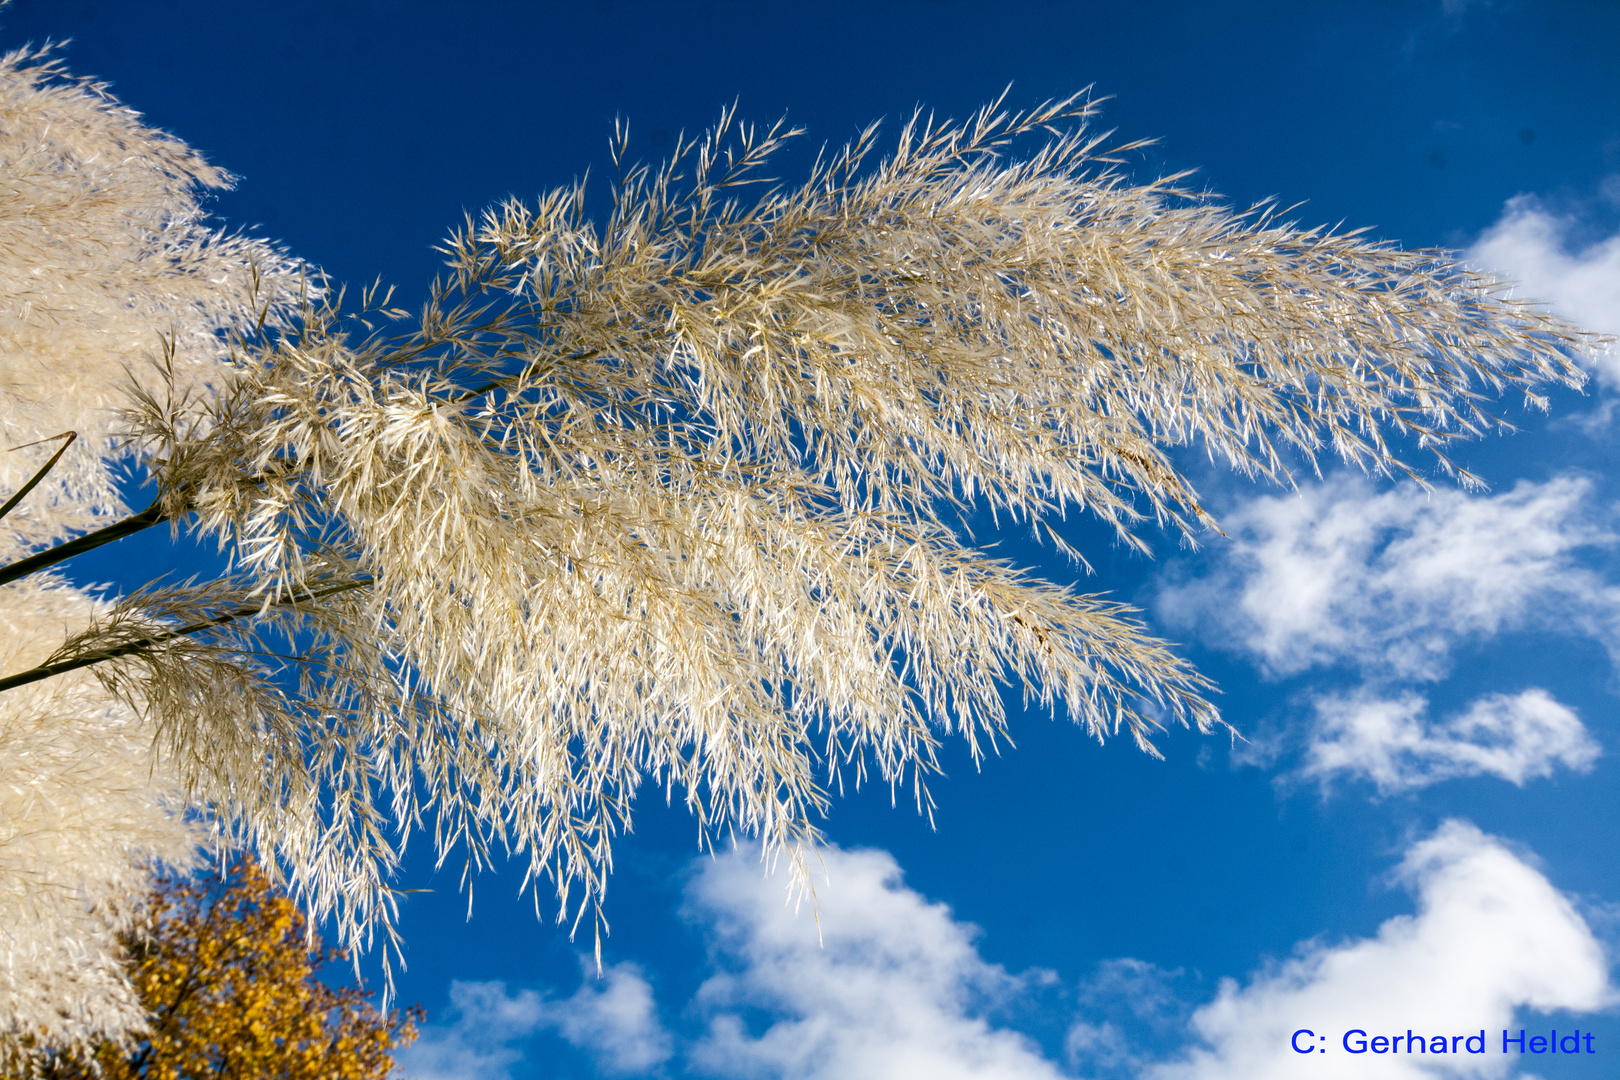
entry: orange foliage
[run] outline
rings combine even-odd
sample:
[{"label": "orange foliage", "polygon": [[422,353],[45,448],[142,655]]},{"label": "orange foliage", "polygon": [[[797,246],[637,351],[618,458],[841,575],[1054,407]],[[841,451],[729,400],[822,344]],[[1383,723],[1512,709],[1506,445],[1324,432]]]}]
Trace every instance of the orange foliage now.
[{"label": "orange foliage", "polygon": [[[127,1047],[104,1042],[94,1056],[105,1080],[248,1080],[383,1080],[395,1073],[391,1051],[414,1040],[421,1010],[379,1014],[360,987],[333,988],[317,976],[323,963],[342,957],[335,949],[310,950],[303,916],[250,859],[240,859],[223,875],[160,879],[148,925],[130,943],[132,981],[151,1018],[147,1034]],[[44,1063],[46,1080],[88,1080],[96,1071],[85,1063],[60,1058]]]}]

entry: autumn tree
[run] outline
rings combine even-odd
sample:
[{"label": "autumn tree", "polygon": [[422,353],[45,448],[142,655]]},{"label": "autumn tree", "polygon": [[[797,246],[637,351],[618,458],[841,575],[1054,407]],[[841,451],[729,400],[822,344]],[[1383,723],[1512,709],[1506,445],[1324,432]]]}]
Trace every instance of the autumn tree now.
[{"label": "autumn tree", "polygon": [[1413,252],[1223,204],[1164,180],[1135,184],[1089,124],[1095,105],[1076,98],[1014,113],[996,104],[961,123],[914,116],[885,153],[875,125],[793,185],[751,186],[794,131],[722,122],[657,165],[634,164],[621,132],[611,209],[594,221],[578,184],[465,221],[444,243],[449,269],[414,315],[377,295],[308,297],[296,319],[215,328],[233,342],[227,374],[205,388],[137,382],[118,411],[126,448],[148,467],[159,494],[145,510],[0,569],[0,582],[22,580],[87,548],[153,525],[189,526],[230,554],[227,577],[136,592],[0,679],[0,696],[83,673],[153,726],[159,757],[225,836],[259,853],[348,944],[393,923],[396,835],[420,823],[476,864],[506,850],[557,887],[559,919],[595,910],[637,793],[647,784],[683,798],[707,837],[735,828],[802,864],[833,790],[870,777],[909,790],[923,810],[942,738],[961,736],[975,754],[1006,731],[1008,688],[1102,737],[1125,734],[1146,750],[1165,725],[1219,726],[1206,681],[1121,603],[1038,578],[986,551],[962,525],[971,507],[986,508],[1068,551],[1053,521],[1075,508],[1098,514],[1125,544],[1145,549],[1152,529],[1193,540],[1212,524],[1179,453],[1195,449],[1246,475],[1284,484],[1330,455],[1381,475],[1450,470],[1449,443],[1503,426],[1488,397],[1583,381],[1576,359],[1590,339],[1441,252]]},{"label": "autumn tree", "polygon": [[334,987],[322,978],[322,965],[342,956],[333,949],[311,949],[303,916],[289,897],[274,888],[253,860],[242,857],[225,873],[216,871],[194,878],[172,875],[161,878],[143,921],[126,935],[132,984],[151,1021],[139,1039],[101,1042],[88,1062],[73,1054],[53,1054],[37,1064],[41,1080],[177,1080],[207,1077],[216,1080],[382,1080],[395,1072],[392,1051],[413,1041],[420,1011],[380,1013],[359,986]]}]

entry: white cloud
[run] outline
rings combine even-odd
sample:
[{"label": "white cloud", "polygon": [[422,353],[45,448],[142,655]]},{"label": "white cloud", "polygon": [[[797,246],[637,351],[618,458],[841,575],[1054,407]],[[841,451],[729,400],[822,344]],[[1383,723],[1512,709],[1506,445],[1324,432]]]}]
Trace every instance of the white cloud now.
[{"label": "white cloud", "polygon": [[672,1041],[660,1024],[651,987],[634,964],[608,966],[599,980],[592,964],[580,988],[569,998],[555,999],[531,989],[509,994],[505,982],[452,982],[450,1023],[424,1027],[417,1042],[397,1055],[406,1072],[419,1080],[507,1080],[524,1056],[519,1044],[543,1032],[552,1031],[570,1044],[587,1052],[603,1075],[645,1075],[671,1057]]},{"label": "white cloud", "polygon": [[1383,793],[1406,791],[1462,776],[1494,775],[1521,787],[1527,779],[1551,776],[1557,766],[1586,772],[1601,751],[1575,713],[1540,688],[1532,688],[1515,695],[1491,694],[1477,700],[1464,712],[1438,723],[1427,720],[1428,701],[1413,692],[1389,699],[1362,693],[1345,697],[1323,697],[1316,700],[1317,721],[1300,775],[1327,783],[1336,777],[1367,778]]},{"label": "white cloud", "polygon": [[[1147,1080],[1329,1080],[1376,1077],[1386,1080],[1504,1076],[1517,1061],[1513,1056],[1350,1055],[1339,1041],[1353,1028],[1377,1034],[1468,1035],[1484,1029],[1490,1050],[1521,1008],[1592,1012],[1613,1000],[1604,953],[1575,907],[1534,868],[1470,824],[1453,820],[1409,850],[1397,877],[1418,894],[1418,914],[1386,920],[1375,937],[1334,946],[1310,943],[1293,959],[1253,976],[1246,987],[1225,979],[1214,1001],[1195,1012],[1191,1025],[1203,1044],[1177,1061],[1147,1069]],[[1328,1052],[1303,1056],[1290,1049],[1291,1034],[1304,1027],[1328,1038]]]},{"label": "white cloud", "polygon": [[1472,495],[1445,488],[1426,495],[1408,482],[1379,493],[1360,476],[1342,475],[1294,494],[1253,498],[1222,520],[1231,537],[1212,572],[1199,580],[1163,590],[1159,607],[1168,622],[1197,627],[1206,639],[1250,652],[1273,675],[1293,674],[1315,666],[1349,662],[1391,677],[1430,679],[1443,675],[1457,640],[1485,637],[1506,629],[1551,622],[1613,643],[1611,631],[1620,597],[1575,560],[1580,550],[1613,543],[1614,534],[1594,522],[1588,481],[1565,475],[1542,484],[1523,481],[1500,495]]},{"label": "white cloud", "polygon": [[[1065,1074],[1030,1038],[987,1017],[1029,1001],[1030,990],[1056,980],[1050,973],[1010,974],[978,953],[974,928],[904,885],[896,861],[883,851],[825,851],[828,880],[819,890],[820,932],[807,904],[796,908],[781,879],[762,875],[757,860],[735,853],[702,863],[690,882],[684,915],[711,936],[711,970],[684,1015],[699,1030],[671,1063],[676,1041],[660,1026],[651,988],[634,965],[618,965],[564,999],[531,990],[510,992],[502,982],[453,983],[451,1023],[428,1028],[400,1062],[418,1080],[506,1080],[522,1060],[521,1042],[548,1031],[591,1053],[603,1075],[658,1075],[668,1061],[682,1075],[783,1080],[1057,1080]],[[1410,848],[1394,877],[1417,895],[1417,914],[1386,920],[1374,937],[1335,945],[1306,941],[1291,960],[1262,969],[1243,985],[1224,979],[1214,1000],[1194,1011],[1176,984],[1185,975],[1131,959],[1107,961],[1077,987],[1078,1018],[1066,1039],[1069,1064],[1085,1074],[1131,1075],[1141,1080],[1277,1080],[1299,1077],[1400,1080],[1503,1076],[1514,1061],[1499,1054],[1458,1058],[1352,1057],[1339,1047],[1306,1060],[1289,1049],[1290,1035],[1304,1026],[1337,1040],[1354,1027],[1372,1034],[1487,1034],[1497,1038],[1522,1010],[1592,1012],[1614,1002],[1605,955],[1581,915],[1533,866],[1470,824],[1453,820]],[[1145,1047],[1183,1044],[1196,1043],[1175,1060],[1154,1061]]]},{"label": "white cloud", "polygon": [[[1571,218],[1553,216],[1534,196],[1520,195],[1508,201],[1502,216],[1466,254],[1472,261],[1519,284],[1518,295],[1548,303],[1554,310],[1586,328],[1608,334],[1620,334],[1620,233],[1593,243],[1581,250],[1571,250],[1567,241],[1575,223]],[[1598,361],[1599,376],[1611,387],[1620,385],[1620,356],[1612,351]]]},{"label": "white cloud", "polygon": [[[985,1020],[985,1012],[1017,1000],[1042,973],[1017,978],[981,957],[974,943],[977,930],[903,885],[898,865],[886,852],[823,850],[827,881],[817,886],[818,920],[809,903],[795,904],[782,876],[766,876],[757,860],[737,852],[701,862],[688,888],[685,916],[711,934],[714,973],[701,986],[687,1015],[702,1026],[701,1035],[681,1048],[685,1072],[695,1076],[857,1080],[1059,1080],[1063,1073],[1025,1035]],[[524,1057],[521,1043],[548,1031],[591,1053],[603,1074],[627,1075],[656,1070],[673,1055],[674,1040],[660,1025],[651,988],[634,965],[615,965],[600,983],[589,974],[577,993],[562,1000],[532,989],[510,993],[503,982],[453,982],[449,1023],[425,1027],[417,1044],[399,1055],[405,1072],[422,1080],[508,1080]]]},{"label": "white cloud", "polygon": [[451,1009],[449,1025],[424,1025],[416,1042],[395,1055],[406,1073],[420,1080],[508,1080],[510,1067],[523,1059],[522,1051],[511,1043],[528,1037],[538,1030],[538,1017],[543,1003],[540,995],[530,990],[509,997],[504,982],[454,982],[450,986]]},{"label": "white cloud", "polygon": [[634,965],[618,964],[606,969],[600,981],[588,973],[584,984],[572,997],[551,1006],[552,1023],[565,1041],[592,1054],[599,1068],[612,1075],[643,1074],[668,1059],[672,1052],[671,1040],[659,1022],[651,986]]},{"label": "white cloud", "polygon": [[[1061,1073],[1025,1035],[989,1024],[984,1011],[1015,998],[1027,983],[981,957],[973,942],[976,931],[901,883],[899,867],[887,852],[825,850],[828,883],[818,887],[821,943],[808,904],[796,911],[780,879],[765,879],[756,860],[734,853],[706,865],[689,890],[689,914],[713,928],[720,972],[704,982],[696,1003],[708,1021],[705,1036],[691,1049],[690,1060],[700,1073],[722,1077],[781,1077],[785,1080],[1057,1080]],[[744,1013],[761,1009],[773,1019],[757,1034],[750,1031]]]}]

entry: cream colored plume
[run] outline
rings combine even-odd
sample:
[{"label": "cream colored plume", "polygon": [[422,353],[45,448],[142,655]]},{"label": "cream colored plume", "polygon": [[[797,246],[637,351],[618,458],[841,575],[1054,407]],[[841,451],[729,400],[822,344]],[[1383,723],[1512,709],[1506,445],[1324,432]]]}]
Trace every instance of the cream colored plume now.
[{"label": "cream colored plume", "polygon": [[[196,192],[230,179],[176,139],[148,127],[94,84],[68,79],[44,52],[18,51],[0,58],[0,500],[18,490],[73,430],[79,437],[60,462],[0,523],[0,563],[106,521],[123,507],[116,485],[123,420],[139,386],[181,410],[230,382],[229,334],[251,332],[260,319],[277,322],[300,287],[297,265],[262,241],[222,235],[203,224]],[[156,724],[143,714],[140,687],[120,698],[86,669],[0,692],[0,1061],[13,1060],[23,1048],[70,1050],[140,1028],[144,1018],[122,971],[119,937],[142,912],[154,860],[184,867],[194,858],[202,831],[190,820],[178,774],[156,754]],[[90,626],[99,604],[58,577],[37,575],[0,587],[0,674],[28,670]]]},{"label": "cream colored plume", "polygon": [[100,524],[123,508],[114,482],[119,408],[128,404],[131,385],[184,397],[228,381],[231,370],[220,332],[251,329],[262,311],[277,319],[300,288],[297,265],[264,241],[223,234],[203,224],[197,189],[226,187],[230,178],[176,138],[148,127],[95,84],[65,79],[59,63],[42,52],[15,51],[0,58],[0,490],[15,491],[60,444],[21,447],[74,429],[80,438],[27,501],[8,516],[0,533],[0,557]]},{"label": "cream colored plume", "polygon": [[[25,1035],[53,1048],[71,1047],[140,1027],[145,1019],[120,965],[123,949],[117,938],[140,915],[149,885],[147,868],[155,859],[183,867],[193,860],[199,837],[186,822],[184,794],[172,773],[153,759],[151,729],[125,704],[111,697],[90,672],[74,672],[0,694],[0,1061],[16,1050]],[[0,590],[0,671],[26,670],[89,621],[93,605],[80,591],[56,581],[30,579]]]}]

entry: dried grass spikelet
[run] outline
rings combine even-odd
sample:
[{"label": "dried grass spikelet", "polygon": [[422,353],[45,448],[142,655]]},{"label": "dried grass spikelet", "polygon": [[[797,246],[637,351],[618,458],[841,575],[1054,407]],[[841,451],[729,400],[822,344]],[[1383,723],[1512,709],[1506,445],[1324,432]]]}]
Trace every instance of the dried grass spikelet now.
[{"label": "dried grass spikelet", "polygon": [[[139,1030],[146,1020],[122,966],[124,951],[117,936],[137,923],[150,890],[149,867],[156,862],[183,868],[193,863],[201,836],[185,817],[185,796],[176,776],[155,757],[151,727],[87,672],[78,672],[0,694],[0,1069],[20,1065],[24,1045],[68,1053]],[[35,578],[0,588],[0,670],[24,670],[89,621],[94,603],[81,592],[58,581]]]},{"label": "dried grass spikelet", "polygon": [[[167,491],[234,551],[241,593],[295,641],[303,618],[322,646],[299,661],[305,696],[209,697],[168,723],[175,748],[263,851],[289,865],[318,915],[334,912],[351,940],[392,909],[371,860],[386,857],[378,822],[432,821],[441,855],[463,842],[473,863],[501,844],[556,883],[563,916],[602,897],[616,835],[644,783],[679,792],[708,834],[736,826],[801,862],[832,789],[872,772],[929,805],[924,783],[943,735],[967,737],[975,753],[1005,732],[1004,686],[1103,735],[1128,732],[1143,746],[1164,723],[1217,726],[1205,681],[1120,605],[1033,578],[978,549],[948,515],[974,501],[1038,527],[1071,506],[1096,511],[1136,547],[1144,519],[1188,535],[1206,516],[1171,450],[1197,444],[1241,472],[1284,482],[1323,451],[1377,472],[1409,471],[1388,440],[1405,437],[1443,457],[1448,440],[1496,427],[1482,393],[1582,381],[1572,357],[1589,339],[1437,252],[1414,252],[1281,222],[1264,208],[1239,213],[1164,183],[1129,185],[1083,126],[1093,107],[1071,99],[1012,116],[994,106],[962,124],[912,120],[890,157],[873,164],[876,129],[817,165],[808,181],[743,201],[741,191],[791,132],[721,126],[659,168],[626,167],[605,223],[587,221],[579,187],[493,209],[449,239],[450,273],[409,330],[370,332],[331,307],[311,308],[298,331],[245,351],[243,379],[217,400],[198,439],[153,396],[142,423]],[[208,732],[238,724],[244,708],[264,730],[302,730],[303,740],[266,740],[269,757],[210,758]],[[185,645],[227,659],[263,655],[236,620]],[[190,668],[155,649],[140,659],[150,685],[186,696]],[[331,827],[286,832],[289,783]],[[1029,158],[1009,160],[1009,143],[1044,128],[1058,133]],[[364,584],[328,608],[302,600],[333,583]],[[318,764],[269,760],[297,745]]]},{"label": "dried grass spikelet", "polygon": [[[197,189],[227,187],[231,178],[171,135],[151,129],[94,83],[70,79],[44,49],[14,51],[0,58],[0,491],[16,491],[57,445],[12,449],[76,429],[80,437],[40,488],[8,517],[0,534],[0,558],[93,527],[122,509],[113,478],[117,416],[131,381],[186,397],[228,380],[231,371],[221,332],[249,330],[263,315],[275,321],[298,298],[300,268],[280,251],[260,240],[223,234],[204,225]],[[168,363],[169,379],[153,359]]]}]

